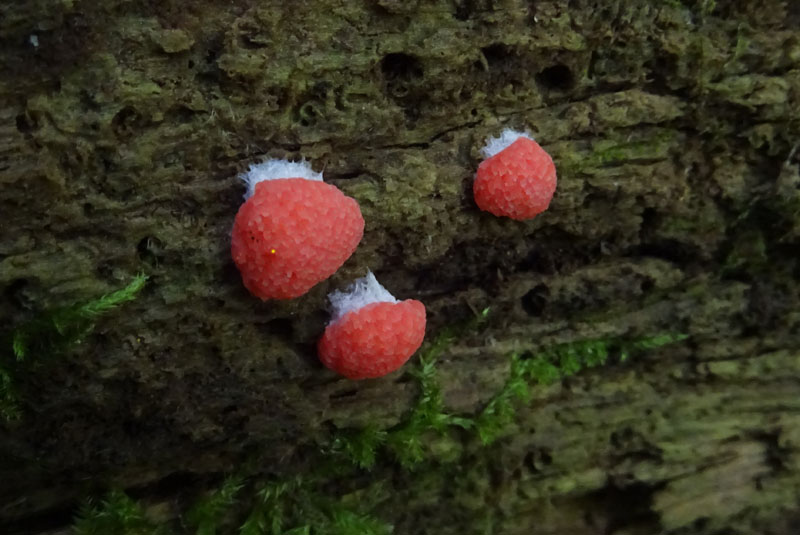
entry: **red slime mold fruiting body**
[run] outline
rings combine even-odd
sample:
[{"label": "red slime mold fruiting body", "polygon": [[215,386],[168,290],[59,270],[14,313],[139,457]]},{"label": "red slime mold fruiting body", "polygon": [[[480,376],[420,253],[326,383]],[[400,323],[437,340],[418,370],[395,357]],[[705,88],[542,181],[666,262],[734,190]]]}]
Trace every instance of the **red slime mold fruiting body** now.
[{"label": "red slime mold fruiting body", "polygon": [[491,155],[479,165],[473,187],[475,201],[479,208],[498,216],[503,216],[518,220],[529,220],[547,209],[555,191],[557,182],[555,166],[550,156],[532,139],[523,134],[510,131],[505,131],[500,138],[491,139],[485,151]]},{"label": "red slime mold fruiting body", "polygon": [[364,223],[357,201],[345,195],[337,188],[318,179],[294,178],[272,178],[250,184],[254,192],[241,207],[236,216],[232,233],[231,253],[246,287],[253,295],[262,299],[291,299],[304,294],[316,284],[332,275],[353,253],[363,235]]},{"label": "red slime mold fruiting body", "polygon": [[325,366],[350,379],[359,379],[380,377],[400,368],[420,346],[424,338],[426,325],[426,313],[424,305],[416,300],[397,301],[375,278],[371,272],[364,277],[355,281],[346,292],[333,291],[329,296],[334,312],[334,319],[328,326],[318,344],[319,358]]},{"label": "red slime mold fruiting body", "polygon": [[318,348],[321,361],[325,366],[350,379],[359,379],[380,377],[400,368],[420,346],[424,338],[426,319],[425,307],[421,302],[414,300],[407,300],[397,303],[373,303],[355,311],[347,313],[344,317],[329,326],[319,342]]}]

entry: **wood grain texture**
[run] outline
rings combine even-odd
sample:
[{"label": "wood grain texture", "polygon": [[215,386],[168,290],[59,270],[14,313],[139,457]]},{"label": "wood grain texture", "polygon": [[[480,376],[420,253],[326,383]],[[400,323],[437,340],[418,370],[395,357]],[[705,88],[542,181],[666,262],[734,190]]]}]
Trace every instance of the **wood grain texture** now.
[{"label": "wood grain texture", "polygon": [[[25,418],[0,430],[0,523],[22,534],[69,523],[65,511],[86,493],[120,486],[169,505],[188,488],[206,487],[256,453],[264,474],[302,473],[335,429],[394,425],[411,407],[418,388],[401,372],[379,380],[353,383],[338,378],[318,363],[313,346],[327,322],[325,295],[371,269],[394,295],[426,303],[430,335],[490,305],[488,326],[459,340],[438,363],[446,404],[453,413],[475,414],[504,383],[510,354],[581,339],[680,332],[691,338],[621,366],[595,369],[537,392],[506,437],[487,449],[460,433],[430,447],[449,459],[410,474],[382,459],[371,476],[387,489],[375,511],[402,533],[517,533],[566,534],[797,533],[800,468],[800,153],[800,13],[792,2],[750,1],[427,0],[160,2],[41,0],[0,5],[0,323],[10,329],[42,312],[116,290],[141,271],[151,278],[140,298],[100,322],[93,334],[66,356],[21,379]],[[229,255],[230,228],[245,188],[235,176],[261,157],[304,158],[360,204],[367,226],[362,245],[338,273],[297,301],[262,303],[247,294]],[[557,194],[548,212],[525,224],[478,212],[470,191],[483,140],[505,127],[528,128],[557,163]]]}]

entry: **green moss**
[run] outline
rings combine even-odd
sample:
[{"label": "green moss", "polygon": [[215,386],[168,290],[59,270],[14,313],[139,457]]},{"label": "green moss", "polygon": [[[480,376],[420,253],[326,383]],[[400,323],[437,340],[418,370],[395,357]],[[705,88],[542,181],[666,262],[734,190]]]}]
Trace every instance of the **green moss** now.
[{"label": "green moss", "polygon": [[673,334],[664,334],[633,340],[605,339],[589,340],[562,344],[544,349],[532,355],[512,355],[509,377],[502,389],[486,406],[475,420],[475,428],[483,444],[490,444],[498,438],[513,420],[515,412],[514,400],[529,401],[531,394],[531,385],[547,385],[576,374],[582,370],[596,367],[607,363],[612,356],[616,356],[618,362],[626,361],[631,353],[650,350],[685,339],[687,335]]},{"label": "green moss", "polygon": [[[419,380],[421,395],[406,421],[385,432],[371,426],[359,431],[344,431],[333,440],[333,452],[343,455],[353,464],[361,468],[370,468],[376,463],[378,449],[385,447],[404,468],[411,468],[425,460],[426,438],[431,433],[443,435],[452,428],[475,431],[483,444],[489,444],[495,441],[513,420],[515,412],[514,400],[529,400],[531,385],[548,385],[578,373],[583,370],[603,365],[613,356],[620,362],[626,362],[632,353],[646,351],[686,339],[686,334],[664,334],[630,340],[616,339],[596,339],[567,343],[545,348],[533,355],[511,355],[510,376],[501,390],[476,417],[449,414],[445,410],[440,386],[436,378],[436,358],[454,341],[456,329],[446,329],[421,356],[419,368],[411,373]],[[474,322],[479,324],[489,312],[487,308]]]},{"label": "green moss", "polygon": [[[370,425],[360,430],[340,431],[310,472],[283,480],[246,484],[242,476],[233,476],[226,479],[219,488],[197,501],[182,518],[199,535],[213,535],[236,524],[236,517],[243,518],[238,531],[241,535],[384,535],[392,532],[392,528],[369,514],[385,498],[370,496],[333,498],[320,491],[322,486],[337,478],[352,479],[356,474],[353,469],[371,469],[377,462],[383,450],[408,470],[427,460],[431,432],[445,438],[451,430],[475,432],[483,445],[488,445],[501,437],[515,417],[515,401],[530,399],[532,385],[548,385],[584,370],[605,364],[612,358],[624,363],[632,353],[651,350],[685,339],[684,335],[665,334],[629,340],[613,339],[588,340],[547,347],[532,355],[512,355],[509,376],[503,387],[477,416],[457,416],[445,412],[441,389],[436,376],[436,360],[454,341],[479,325],[487,316],[488,308],[465,325],[446,329],[422,352],[418,368],[412,372],[421,387],[417,403],[403,422],[386,431]],[[169,532],[168,526],[155,524],[147,519],[141,507],[120,492],[113,492],[98,506],[85,506],[74,524],[76,533],[160,534]],[[461,455],[454,455],[450,460],[458,460]],[[383,496],[376,489],[370,493]]]},{"label": "green moss", "polygon": [[323,510],[324,517],[310,526],[304,526],[295,529],[304,530],[297,533],[310,533],[321,535],[387,535],[393,531],[392,527],[371,516],[356,513],[350,510],[335,505],[328,507],[327,511]]},{"label": "green moss", "polygon": [[121,491],[111,491],[104,500],[97,504],[87,503],[80,509],[72,530],[75,535],[107,535],[111,534],[124,535],[166,535],[170,531],[164,526],[156,523],[147,518],[143,509],[140,505]]},{"label": "green moss", "polygon": [[[224,520],[240,511],[239,495],[244,487],[244,480],[237,475],[225,480],[221,487],[197,502],[185,516],[186,526],[198,535],[237,532],[241,535],[387,535],[393,530],[390,526],[371,516],[344,506],[340,499],[332,499],[315,491],[312,486],[318,481],[314,476],[307,478],[294,478],[283,481],[274,481],[251,487],[252,504],[249,513],[239,527],[235,528],[235,522]],[[187,530],[175,529],[167,523],[150,519],[141,505],[120,491],[113,491],[99,504],[86,503],[79,511],[72,530],[75,535],[163,535]]]},{"label": "green moss", "polygon": [[586,167],[597,167],[614,164],[625,161],[653,158],[664,158],[674,136],[667,133],[663,133],[653,139],[615,144],[613,140],[598,142],[593,153],[583,162]]},{"label": "green moss", "polygon": [[367,426],[366,428],[356,431],[342,431],[334,438],[331,449],[334,453],[343,455],[348,458],[351,462],[361,468],[370,468],[375,464],[377,451],[386,441],[388,433],[373,426]]},{"label": "green moss", "polygon": [[722,267],[722,273],[727,274],[743,270],[755,273],[759,272],[765,268],[768,261],[767,247],[763,233],[758,230],[750,230],[742,233],[739,239],[735,240],[731,250],[728,254]]},{"label": "green moss", "polygon": [[15,383],[20,373],[34,370],[47,359],[62,352],[77,343],[93,329],[96,320],[108,312],[135,298],[147,282],[147,276],[139,274],[126,287],[91,301],[43,313],[34,319],[15,328],[7,337],[7,355],[0,362],[0,418],[9,421],[20,418],[19,397]]},{"label": "green moss", "polygon": [[716,0],[701,0],[699,8],[700,8],[700,15],[705,16],[710,15],[716,8]]},{"label": "green moss", "polygon": [[431,349],[420,356],[420,368],[413,373],[420,383],[421,393],[417,403],[406,422],[392,429],[387,437],[387,447],[396,459],[405,467],[410,467],[424,460],[422,438],[425,433],[432,432],[443,433],[449,426],[456,426],[464,428],[470,428],[472,424],[470,420],[445,413],[441,389],[436,377],[435,363],[439,353],[447,346],[440,341],[433,345]]},{"label": "green moss", "polygon": [[21,415],[19,404],[19,398],[11,376],[8,371],[0,367],[0,420],[4,420],[8,422],[18,420]]},{"label": "green moss", "polygon": [[314,485],[319,482],[317,475],[306,478],[295,478],[285,481],[268,483],[256,492],[254,506],[239,530],[240,535],[297,535],[304,534],[325,535],[384,535],[392,532],[390,526],[371,516],[345,507],[340,499],[332,499],[314,490]]},{"label": "green moss", "polygon": [[133,300],[144,286],[148,277],[141,274],[136,276],[130,284],[120,290],[102,296],[98,299],[44,313],[37,318],[16,328],[12,333],[12,352],[18,362],[33,356],[40,358],[78,342],[84,336],[92,330],[95,321],[104,314],[125,303]]},{"label": "green moss", "polygon": [[588,154],[582,151],[570,152],[562,156],[559,161],[559,168],[566,171],[581,171],[585,172],[598,168],[619,165],[626,163],[645,162],[667,159],[671,149],[676,145],[678,138],[674,132],[666,130],[657,130],[651,133],[648,137],[636,140],[602,139],[594,141]]},{"label": "green moss", "polygon": [[404,422],[387,431],[383,431],[370,427],[355,432],[351,431],[343,431],[333,440],[333,451],[343,455],[352,463],[363,468],[370,468],[375,462],[377,449],[384,446],[402,466],[409,468],[424,460],[423,436],[430,432],[442,433],[452,426],[468,429],[474,425],[470,419],[445,413],[441,389],[436,377],[436,361],[443,351],[462,335],[475,329],[487,318],[489,311],[488,307],[465,324],[444,329],[420,355],[418,368],[410,372],[418,380],[420,387],[420,395],[416,404]]},{"label": "green moss", "polygon": [[751,40],[744,35],[743,31],[743,27],[741,23],[737,29],[737,35],[736,44],[731,58],[731,62],[734,62],[741,58],[744,55],[751,44]]},{"label": "green moss", "polygon": [[289,480],[277,482],[268,482],[255,492],[253,504],[249,514],[239,530],[241,535],[259,535],[268,533],[276,535],[280,535],[286,522],[287,504],[292,494],[298,491],[306,482],[300,477],[296,477]]},{"label": "green moss", "polygon": [[240,492],[244,485],[244,479],[239,475],[228,477],[223,483],[221,487],[198,501],[186,514],[186,523],[195,529],[197,535],[215,535],[224,519],[236,503]]}]

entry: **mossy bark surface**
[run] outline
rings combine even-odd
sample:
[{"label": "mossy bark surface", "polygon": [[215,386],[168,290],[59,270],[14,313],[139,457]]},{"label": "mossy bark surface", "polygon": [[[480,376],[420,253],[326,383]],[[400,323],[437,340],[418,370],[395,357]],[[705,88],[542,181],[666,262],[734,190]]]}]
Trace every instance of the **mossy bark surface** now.
[{"label": "mossy bark surface", "polygon": [[[492,312],[483,328],[463,334],[439,359],[438,376],[449,413],[476,415],[507,380],[510,356],[576,340],[681,333],[690,338],[619,365],[595,368],[534,392],[502,438],[488,447],[459,430],[425,442],[428,460],[412,472],[383,457],[356,479],[330,482],[326,491],[372,501],[374,513],[401,534],[796,533],[800,482],[800,10],[790,1],[391,0],[239,1],[14,0],[0,5],[0,317],[7,332],[47,311],[117,290],[142,271],[151,278],[139,298],[102,319],[81,344],[16,378],[23,416],[0,430],[0,532],[30,533],[69,523],[70,508],[85,495],[123,487],[173,519],[187,499],[245,465],[267,477],[286,478],[308,471],[337,429],[388,428],[403,420],[419,392],[404,370],[376,381],[341,380],[317,362],[314,345],[327,321],[326,294],[371,270],[396,297],[421,299],[428,309],[428,336],[489,306]],[[339,272],[298,300],[263,303],[247,294],[229,255],[229,232],[244,189],[236,174],[263,157],[304,158],[361,205],[367,228],[360,247]],[[476,209],[470,189],[484,139],[506,127],[529,130],[552,156],[560,174],[557,194],[548,211],[528,223],[499,219]],[[10,345],[0,358],[14,359]]]}]

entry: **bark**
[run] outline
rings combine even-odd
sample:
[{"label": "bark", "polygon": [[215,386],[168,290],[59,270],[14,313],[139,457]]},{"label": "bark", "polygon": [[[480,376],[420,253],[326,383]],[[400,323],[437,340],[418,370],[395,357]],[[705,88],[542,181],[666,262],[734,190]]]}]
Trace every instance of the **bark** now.
[{"label": "bark", "polygon": [[[80,345],[15,378],[22,398],[23,418],[0,429],[0,525],[9,533],[32,533],[68,525],[72,508],[83,496],[117,487],[179,515],[185,497],[218,484],[223,474],[249,466],[267,477],[289,477],[310,470],[337,429],[388,428],[404,420],[419,391],[406,369],[383,379],[351,383],[320,366],[313,347],[327,320],[325,295],[371,269],[397,297],[422,299],[429,313],[428,337],[488,306],[492,311],[485,327],[462,334],[437,363],[446,407],[451,414],[477,415],[508,378],[509,356],[577,340],[684,333],[688,340],[537,388],[502,439],[485,448],[469,433],[454,430],[425,442],[430,457],[422,469],[407,471],[382,454],[373,470],[326,487],[334,495],[382,486],[373,512],[401,533],[699,533],[796,533],[800,492],[800,158],[800,9],[781,0],[699,1],[478,0],[244,1],[17,0],[0,6],[0,207],[0,316],[8,332],[45,312],[117,290],[142,271],[151,278],[139,298],[103,318]],[[262,303],[246,293],[229,255],[229,232],[244,188],[235,175],[261,157],[305,158],[359,203],[368,227],[359,249],[338,273],[298,300]],[[557,162],[559,189],[549,211],[527,223],[498,219],[475,208],[470,188],[483,140],[505,127],[528,128]],[[14,359],[8,344],[2,362]]]}]

